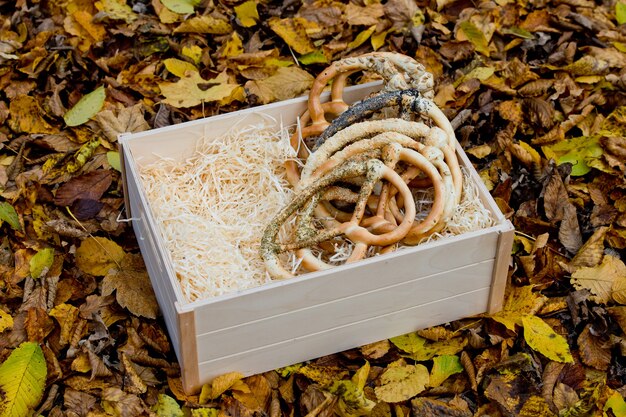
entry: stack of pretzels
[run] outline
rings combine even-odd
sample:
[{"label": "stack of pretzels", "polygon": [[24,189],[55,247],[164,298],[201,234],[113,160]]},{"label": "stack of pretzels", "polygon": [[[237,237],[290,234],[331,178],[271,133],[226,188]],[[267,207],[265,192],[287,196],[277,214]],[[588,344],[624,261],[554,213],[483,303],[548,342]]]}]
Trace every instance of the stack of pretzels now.
[{"label": "stack of pretzels", "polygon": [[[291,137],[291,145],[297,150],[304,164],[301,170],[295,161],[286,162],[287,178],[295,190],[293,200],[280,211],[268,225],[261,241],[260,254],[271,277],[277,280],[294,276],[282,263],[279,254],[295,251],[303,268],[309,271],[328,269],[332,266],[313,253],[312,248],[343,237],[353,243],[353,249],[346,263],[366,258],[369,246],[379,247],[379,253],[392,252],[399,244],[413,245],[444,228],[461,197],[462,175],[455,151],[456,138],[450,122],[433,101],[433,77],[418,62],[404,55],[392,53],[373,53],[336,61],[317,77],[310,91],[308,109],[301,117],[302,129]],[[384,85],[378,94],[350,106],[342,99],[347,76],[358,71],[372,71],[383,77]],[[416,221],[415,192],[423,189],[432,189],[433,202],[426,217]],[[289,241],[279,242],[279,233],[284,224],[293,220],[294,215],[296,219]],[[320,96],[326,85],[332,81],[331,100],[322,104]],[[306,142],[314,149],[308,153]]]}]

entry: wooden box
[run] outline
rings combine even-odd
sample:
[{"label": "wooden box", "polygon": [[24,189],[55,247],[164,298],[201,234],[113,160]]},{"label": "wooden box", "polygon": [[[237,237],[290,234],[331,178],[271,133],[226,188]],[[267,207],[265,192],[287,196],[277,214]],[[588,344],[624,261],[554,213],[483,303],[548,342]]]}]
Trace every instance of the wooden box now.
[{"label": "wooden box", "polygon": [[[270,115],[288,125],[293,123],[306,107],[306,96],[268,105],[139,133],[120,135],[120,141],[127,207],[172,343],[181,366],[185,389],[191,392],[220,374],[236,371],[249,375],[304,361],[480,313],[498,311],[502,305],[513,237],[513,226],[503,216],[460,147],[457,151],[461,164],[469,169],[472,180],[478,184],[483,203],[491,212],[495,223],[493,227],[440,240],[328,270],[306,274],[289,280],[273,282],[259,287],[200,301],[188,302],[184,298],[139,176],[139,166],[153,162],[161,155],[182,160],[192,155],[196,142],[204,135],[221,135],[236,123],[253,123],[269,119],[258,114]],[[378,83],[348,88],[345,94],[346,101],[355,101],[378,88]]]}]

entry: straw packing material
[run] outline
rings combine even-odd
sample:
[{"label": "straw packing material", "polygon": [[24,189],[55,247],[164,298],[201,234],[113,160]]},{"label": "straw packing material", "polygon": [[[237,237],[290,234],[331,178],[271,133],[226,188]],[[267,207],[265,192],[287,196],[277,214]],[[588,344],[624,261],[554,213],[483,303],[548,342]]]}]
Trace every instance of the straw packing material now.
[{"label": "straw packing material", "polygon": [[289,135],[287,129],[267,125],[250,127],[245,130],[233,130],[222,137],[200,140],[194,155],[184,162],[162,159],[157,163],[142,167],[140,175],[181,285],[185,297],[191,302],[257,286],[270,281],[257,251],[264,229],[274,215],[290,200],[291,191],[286,180],[284,162],[297,156],[289,143]]}]

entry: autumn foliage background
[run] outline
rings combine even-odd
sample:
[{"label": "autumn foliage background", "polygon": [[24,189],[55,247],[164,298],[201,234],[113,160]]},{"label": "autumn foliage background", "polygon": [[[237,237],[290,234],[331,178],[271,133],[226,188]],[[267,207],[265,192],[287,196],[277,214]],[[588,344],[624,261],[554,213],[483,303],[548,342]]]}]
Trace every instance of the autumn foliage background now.
[{"label": "autumn foliage background", "polygon": [[[626,369],[626,267],[623,262],[626,245],[626,4],[614,1],[438,0],[278,1],[134,0],[0,1],[0,365],[0,416],[27,416],[31,410],[48,416],[223,415],[399,416],[414,415],[463,416],[626,416]],[[436,77],[436,100],[456,126],[457,136],[504,213],[513,221],[517,230],[505,311],[489,317],[475,317],[249,378],[228,374],[191,397],[181,391],[180,372],[167,338],[133,232],[125,218],[116,134],[145,130],[302,95],[329,61],[374,50],[402,52],[421,61]],[[351,82],[370,81],[368,73]]]}]

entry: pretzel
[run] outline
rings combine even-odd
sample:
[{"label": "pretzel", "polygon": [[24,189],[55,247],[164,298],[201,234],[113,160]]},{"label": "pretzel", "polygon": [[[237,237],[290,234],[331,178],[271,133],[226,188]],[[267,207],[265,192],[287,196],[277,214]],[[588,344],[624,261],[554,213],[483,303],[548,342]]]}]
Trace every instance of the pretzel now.
[{"label": "pretzel", "polygon": [[[348,262],[362,258],[369,245],[385,246],[397,242],[407,234],[413,224],[416,212],[410,189],[398,174],[378,159],[361,160],[357,157],[346,161],[315,181],[308,187],[297,193],[291,203],[284,207],[268,225],[261,240],[260,254],[265,263],[268,273],[274,278],[283,279],[294,275],[283,267],[278,257],[280,253],[310,247],[343,234],[355,244],[355,248]],[[359,192],[359,196],[351,220],[331,229],[316,231],[310,223],[312,211],[317,203],[322,189],[338,181],[355,176],[364,176],[365,180]],[[376,183],[382,179],[389,181],[405,199],[405,215],[401,223],[392,231],[378,235],[374,234],[359,224],[363,217],[367,203]],[[281,226],[300,209],[304,209],[298,225],[294,242],[281,244],[276,242]],[[311,269],[324,269],[325,264]]]},{"label": "pretzel", "polygon": [[[302,146],[303,139],[321,134],[330,123],[326,118],[326,114],[337,116],[347,110],[349,106],[343,99],[343,91],[345,87],[347,77],[351,74],[358,71],[373,71],[384,78],[383,92],[413,88],[428,97],[433,97],[434,80],[432,76],[421,64],[409,57],[401,54],[386,52],[374,52],[356,57],[350,57],[333,63],[316,77],[309,94],[308,110],[301,116],[302,129],[291,137],[291,144],[294,149],[298,150],[300,158],[306,159],[306,155]],[[287,177],[292,186],[296,185],[299,179],[297,165],[294,160],[286,162]],[[331,89],[331,98],[329,102],[321,103],[321,94],[329,81],[333,81]]]}]

